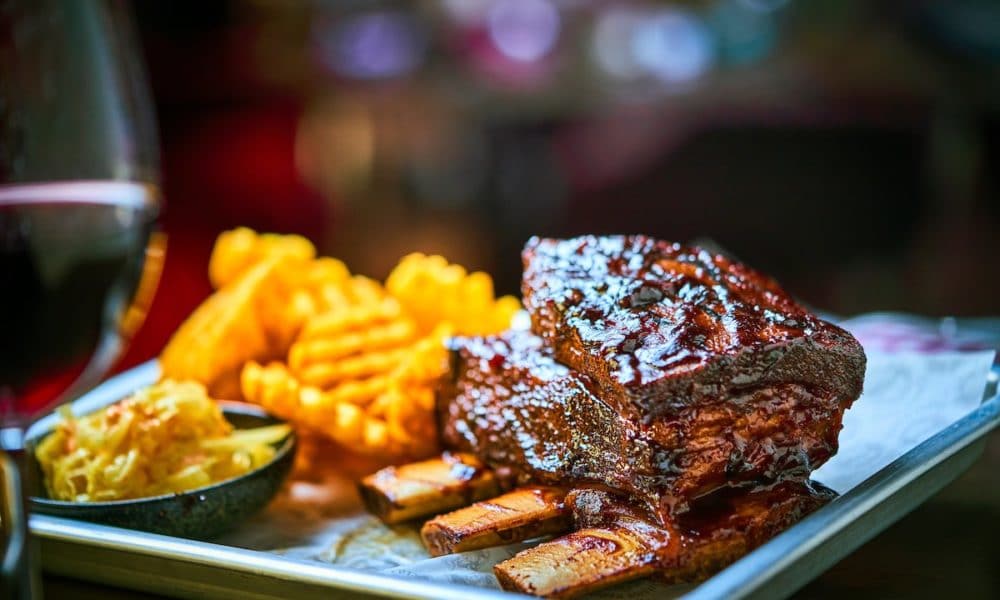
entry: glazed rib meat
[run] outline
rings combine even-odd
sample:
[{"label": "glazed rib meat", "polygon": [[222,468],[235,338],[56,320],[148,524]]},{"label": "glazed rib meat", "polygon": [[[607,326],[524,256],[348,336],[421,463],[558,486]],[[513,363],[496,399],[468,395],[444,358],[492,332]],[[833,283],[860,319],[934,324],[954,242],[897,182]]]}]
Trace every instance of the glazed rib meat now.
[{"label": "glazed rib meat", "polygon": [[566,240],[532,239],[524,251],[523,295],[535,335],[514,331],[495,337],[454,339],[451,377],[438,396],[443,441],[449,447],[472,452],[493,468],[513,473],[521,481],[565,486],[599,483],[645,500],[662,522],[673,512],[683,512],[691,500],[720,488],[789,479],[801,481],[836,452],[842,414],[860,394],[866,360],[860,345],[849,333],[820,319],[795,302],[770,279],[741,264],[703,250],[639,236],[587,237]]},{"label": "glazed rib meat", "polygon": [[866,358],[859,343],[846,331],[820,319],[796,302],[771,279],[744,265],[708,251],[638,235],[600,237],[588,236],[565,240],[532,238],[523,252],[524,272],[521,291],[532,321],[532,329],[552,347],[557,360],[593,378],[601,386],[603,397],[621,413],[648,420],[671,416],[688,407],[717,402],[752,389],[789,383],[836,393],[836,400],[846,407],[860,395]]},{"label": "glazed rib meat", "polygon": [[440,431],[446,446],[475,454],[496,470],[514,475],[519,482],[569,486],[597,483],[636,496],[664,519],[679,499],[690,499],[692,491],[760,480],[806,479],[810,467],[820,464],[834,451],[842,407],[829,395],[817,396],[797,385],[780,385],[766,390],[758,389],[722,402],[685,409],[670,423],[671,437],[684,442],[665,448],[642,421],[621,414],[599,396],[600,388],[592,380],[555,361],[540,338],[528,332],[510,331],[499,336],[452,339],[452,375],[439,392]]},{"label": "glazed rib meat", "polygon": [[519,483],[562,484],[568,487],[575,483],[602,482],[612,487],[638,490],[642,485],[630,488],[630,481],[640,476],[627,464],[622,448],[629,448],[635,463],[652,469],[649,452],[636,424],[620,417],[613,409],[592,393],[582,379],[554,360],[543,347],[540,338],[524,331],[510,331],[500,336],[452,338],[452,378],[444,382],[438,396],[441,435],[445,446],[471,452],[500,473],[513,475]]}]

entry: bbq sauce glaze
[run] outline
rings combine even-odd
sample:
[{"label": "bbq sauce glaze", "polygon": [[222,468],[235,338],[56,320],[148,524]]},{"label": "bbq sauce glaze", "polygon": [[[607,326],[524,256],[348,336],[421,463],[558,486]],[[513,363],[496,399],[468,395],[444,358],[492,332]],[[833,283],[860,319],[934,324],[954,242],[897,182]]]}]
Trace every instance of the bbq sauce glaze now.
[{"label": "bbq sauce glaze", "polygon": [[610,401],[623,396],[640,413],[657,413],[700,400],[684,383],[693,379],[708,387],[707,393],[714,394],[764,381],[775,365],[790,371],[791,379],[800,382],[828,381],[853,400],[860,392],[864,369],[864,354],[856,340],[844,330],[819,318],[793,300],[774,280],[741,263],[694,246],[686,246],[639,235],[622,236],[587,236],[564,240],[533,238],[524,247],[522,293],[532,320],[532,330],[550,344],[558,360],[596,379]]}]

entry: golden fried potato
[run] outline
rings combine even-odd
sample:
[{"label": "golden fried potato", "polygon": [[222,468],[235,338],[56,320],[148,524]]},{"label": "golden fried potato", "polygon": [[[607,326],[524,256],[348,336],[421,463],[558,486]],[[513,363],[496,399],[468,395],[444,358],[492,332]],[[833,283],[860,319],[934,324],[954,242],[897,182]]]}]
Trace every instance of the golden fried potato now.
[{"label": "golden fried potato", "polygon": [[442,256],[428,256],[415,252],[403,258],[386,279],[386,288],[391,295],[399,300],[406,311],[411,314],[421,332],[427,333],[440,323],[450,323],[458,334],[470,335],[496,333],[509,327],[511,318],[520,308],[520,303],[510,295],[495,300],[492,278],[484,272],[467,273],[463,267],[448,263]]},{"label": "golden fried potato", "polygon": [[273,296],[282,294],[280,273],[284,260],[272,259],[256,265],[208,298],[176,331],[160,355],[160,362],[164,378],[196,381],[205,385],[215,398],[239,398],[239,373],[246,361],[276,358],[281,349],[275,347],[260,308],[281,302]]},{"label": "golden fried potato", "polygon": [[316,249],[303,237],[268,234],[259,235],[245,227],[220,234],[210,260],[210,279],[220,289],[201,305],[176,332],[161,355],[163,372],[166,377],[189,378],[204,383],[215,396],[230,398],[240,397],[240,369],[248,360],[264,361],[284,358],[304,323],[318,313],[331,308],[332,290],[339,290],[343,298],[371,295],[370,280],[352,277],[343,262],[330,258],[313,259]]},{"label": "golden fried potato", "polygon": [[312,318],[304,326],[297,341],[290,348],[288,362],[293,372],[306,383],[327,388],[344,381],[357,380],[389,373],[402,361],[415,335],[415,328],[411,320],[403,314],[397,302],[382,297],[377,303],[367,302],[335,309]]},{"label": "golden fried potato", "polygon": [[271,258],[286,257],[302,261],[307,261],[315,257],[316,251],[312,243],[304,237],[295,235],[259,234],[247,228],[242,227],[229,231],[223,232],[218,238],[211,254],[209,265],[209,275],[212,285],[218,289],[235,280],[252,266]]},{"label": "golden fried potato", "polygon": [[282,281],[288,293],[287,297],[282,298],[283,304],[274,305],[264,312],[269,330],[278,348],[287,349],[298,335],[303,325],[316,315],[351,304],[351,288],[355,285],[345,265],[340,261],[329,258],[321,258],[312,261],[291,263],[282,273]]},{"label": "golden fried potato", "polygon": [[421,458],[433,454],[437,449],[438,438],[434,416],[435,392],[438,381],[448,369],[447,353],[443,341],[450,333],[450,326],[442,323],[429,335],[421,339],[412,346],[406,358],[393,373],[388,390],[377,398],[369,408],[369,412],[385,420],[388,435],[400,453],[411,458]]},{"label": "golden fried potato", "polygon": [[[402,347],[392,351],[394,360],[379,364],[379,371],[369,376],[359,371],[346,378],[332,378],[333,384],[309,380],[313,369],[346,363],[336,353],[330,362],[310,362],[311,358],[296,358],[306,366],[300,375],[279,361],[263,366],[251,361],[242,370],[242,395],[249,401],[259,404],[271,413],[294,422],[300,427],[320,433],[358,453],[379,457],[387,461],[421,458],[437,451],[437,437],[434,419],[434,386],[445,370],[447,356],[442,342],[449,329],[442,325],[432,335],[415,341],[409,340]],[[364,323],[358,318],[359,308],[341,315],[339,331],[348,332]],[[382,356],[380,352],[352,356],[346,364]],[[312,329],[312,337],[318,331],[330,333],[330,329]],[[378,312],[366,308],[368,315]],[[313,342],[324,339],[311,337]]]},{"label": "golden fried potato", "polygon": [[288,360],[289,369],[303,384],[323,389],[322,408],[328,413],[322,416],[317,408],[302,417],[310,426],[321,430],[334,439],[362,452],[390,456],[399,454],[401,449],[390,440],[389,430],[381,415],[371,408],[395,385],[396,373],[412,353],[412,347],[416,339],[414,323],[402,311],[397,301],[387,297],[374,281],[356,278],[348,292],[348,304],[311,318],[304,326],[298,338],[289,351]]},{"label": "golden fried potato", "polygon": [[246,401],[257,404],[273,415],[293,422],[298,420],[298,412],[301,402],[300,397],[301,385],[288,371],[286,367],[280,362],[272,362],[264,366],[252,360],[245,363],[241,371],[240,379],[242,396]]},{"label": "golden fried potato", "polygon": [[390,298],[381,298],[378,302],[358,303],[350,302],[346,305],[337,307],[310,319],[305,325],[299,337],[300,342],[335,337],[345,333],[363,331],[371,325],[383,325],[390,322],[403,320],[402,310],[398,302]]},{"label": "golden fried potato", "polygon": [[439,256],[409,255],[392,271],[384,286],[377,281],[351,273],[340,260],[315,257],[315,248],[304,237],[258,234],[244,227],[220,235],[208,266],[212,283],[220,289],[181,326],[160,357],[166,376],[196,379],[224,398],[240,396],[293,423],[305,433],[330,439],[353,452],[387,462],[421,458],[435,453],[438,439],[434,417],[435,387],[448,368],[444,339],[450,334],[488,334],[506,329],[520,304],[514,297],[495,298],[492,279],[484,272],[471,273]]}]

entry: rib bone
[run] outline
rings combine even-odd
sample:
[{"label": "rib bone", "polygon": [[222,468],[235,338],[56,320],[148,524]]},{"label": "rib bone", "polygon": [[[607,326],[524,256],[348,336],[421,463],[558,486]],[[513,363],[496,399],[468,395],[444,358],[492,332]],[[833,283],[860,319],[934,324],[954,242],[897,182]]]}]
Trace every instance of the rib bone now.
[{"label": "rib bone", "polygon": [[502,545],[568,530],[573,522],[571,512],[564,502],[565,492],[556,488],[542,487],[516,489],[510,492],[437,517],[427,522],[421,530],[421,535],[425,545],[432,556],[436,556]]},{"label": "rib bone", "polygon": [[724,491],[704,500],[689,513],[678,516],[676,522],[661,528],[642,508],[620,495],[597,489],[573,490],[565,502],[572,506],[578,531],[526,550],[497,565],[494,571],[502,587],[507,590],[555,598],[573,597],[617,583],[653,574],[663,581],[674,583],[700,580],[723,568],[833,498],[834,492],[815,484],[798,482],[785,482],[768,489],[749,491]]},{"label": "rib bone", "polygon": [[618,583],[650,575],[656,571],[660,555],[676,545],[671,543],[674,538],[668,531],[638,521],[627,521],[605,527],[586,528],[526,550],[495,566],[494,572],[503,589],[552,598],[571,598]]},{"label": "rib bone", "polygon": [[386,468],[364,478],[359,485],[359,493],[367,509],[388,525],[449,511],[501,493],[496,476],[471,454],[446,452],[441,457],[424,461]]}]

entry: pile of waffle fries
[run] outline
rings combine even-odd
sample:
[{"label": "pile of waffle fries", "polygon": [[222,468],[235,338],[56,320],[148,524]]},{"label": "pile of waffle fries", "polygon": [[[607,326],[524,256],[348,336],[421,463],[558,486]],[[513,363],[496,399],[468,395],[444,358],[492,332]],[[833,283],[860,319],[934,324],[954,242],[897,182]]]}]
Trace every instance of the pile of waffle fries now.
[{"label": "pile of waffle fries", "polygon": [[216,290],[175,333],[160,357],[164,377],[202,382],[215,397],[241,399],[255,403],[310,434],[324,436],[355,452],[387,461],[428,456],[438,449],[434,415],[434,387],[448,368],[443,339],[452,334],[487,334],[505,330],[521,304],[514,297],[495,298],[491,277],[484,273],[470,273],[438,256],[414,254],[404,257],[383,284],[365,276],[352,275],[343,263],[333,258],[317,258],[313,244],[300,236],[261,234],[242,228],[220,234],[210,258],[209,277]]}]

